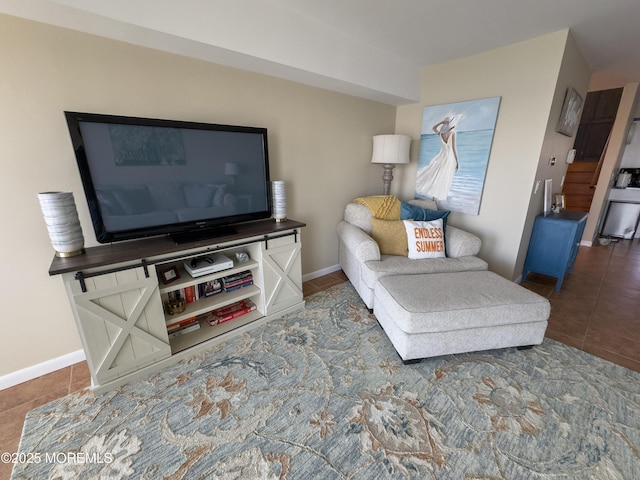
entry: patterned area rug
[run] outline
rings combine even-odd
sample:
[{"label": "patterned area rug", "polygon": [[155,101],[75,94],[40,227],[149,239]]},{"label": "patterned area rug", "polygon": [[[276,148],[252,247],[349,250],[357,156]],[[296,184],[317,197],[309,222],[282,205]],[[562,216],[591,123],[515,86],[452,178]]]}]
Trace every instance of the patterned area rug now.
[{"label": "patterned area rug", "polygon": [[640,375],[551,340],[526,352],[510,349],[429,359],[404,367],[387,338],[348,282],[309,298],[306,309],[277,320],[147,378],[102,395],[74,394],[33,410],[27,416],[18,457],[26,462],[15,465],[12,479],[51,479],[184,479],[382,479],[389,478],[450,479],[640,479]]}]

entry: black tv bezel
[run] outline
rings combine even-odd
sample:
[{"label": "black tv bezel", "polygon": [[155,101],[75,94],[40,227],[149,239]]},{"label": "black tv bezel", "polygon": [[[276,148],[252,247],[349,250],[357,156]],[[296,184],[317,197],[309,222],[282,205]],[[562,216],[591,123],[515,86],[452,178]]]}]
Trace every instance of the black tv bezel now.
[{"label": "black tv bezel", "polygon": [[[65,111],[65,116],[92,222],[97,241],[102,244],[167,235],[171,236],[176,242],[180,243],[232,233],[234,224],[267,219],[272,216],[272,201],[270,183],[268,143],[268,134],[266,128],[187,121],[105,114]],[[267,209],[265,210],[235,215],[118,231],[110,231],[106,230],[100,209],[92,175],[86,155],[82,136],[80,130],[80,122],[87,122],[190,129],[258,134],[262,136]]]}]

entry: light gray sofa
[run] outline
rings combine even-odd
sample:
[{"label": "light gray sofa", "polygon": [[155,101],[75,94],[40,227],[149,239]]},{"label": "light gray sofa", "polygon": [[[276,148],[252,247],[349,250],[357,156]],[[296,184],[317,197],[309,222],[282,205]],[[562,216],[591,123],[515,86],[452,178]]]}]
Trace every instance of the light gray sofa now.
[{"label": "light gray sofa", "polygon": [[[371,236],[371,210],[365,205],[358,203],[350,203],[345,207],[344,219],[336,226],[339,239],[339,264],[369,309],[374,310],[374,293],[376,285],[381,278],[390,275],[424,274],[472,271],[486,271],[489,264],[476,256],[481,248],[481,240],[476,236],[447,223],[445,241],[447,257],[443,258],[410,259],[406,256],[396,255],[381,255],[379,246]],[[412,200],[407,203],[434,210],[438,209],[434,201]]]}]

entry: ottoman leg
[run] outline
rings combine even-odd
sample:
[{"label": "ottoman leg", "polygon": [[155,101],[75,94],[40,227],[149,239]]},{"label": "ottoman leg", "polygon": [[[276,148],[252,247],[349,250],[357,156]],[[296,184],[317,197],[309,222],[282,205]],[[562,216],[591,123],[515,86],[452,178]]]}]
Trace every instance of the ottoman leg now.
[{"label": "ottoman leg", "polygon": [[409,360],[402,360],[403,364],[406,365],[410,365],[419,363],[423,360],[421,359],[413,359]]},{"label": "ottoman leg", "polygon": [[422,358],[411,359],[407,360],[402,359],[399,354],[398,354],[404,365],[408,365],[420,363],[422,360]]}]

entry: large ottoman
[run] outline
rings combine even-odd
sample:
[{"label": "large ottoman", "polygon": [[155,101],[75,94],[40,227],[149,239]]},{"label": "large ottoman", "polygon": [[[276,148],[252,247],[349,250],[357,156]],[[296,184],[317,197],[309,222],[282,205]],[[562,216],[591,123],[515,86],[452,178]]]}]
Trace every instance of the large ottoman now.
[{"label": "large ottoman", "polygon": [[547,299],[490,271],[471,271],[469,272],[388,276],[381,278],[375,288],[374,314],[398,353],[404,362],[433,356],[510,347],[539,345],[543,340],[550,312],[550,305]]}]

